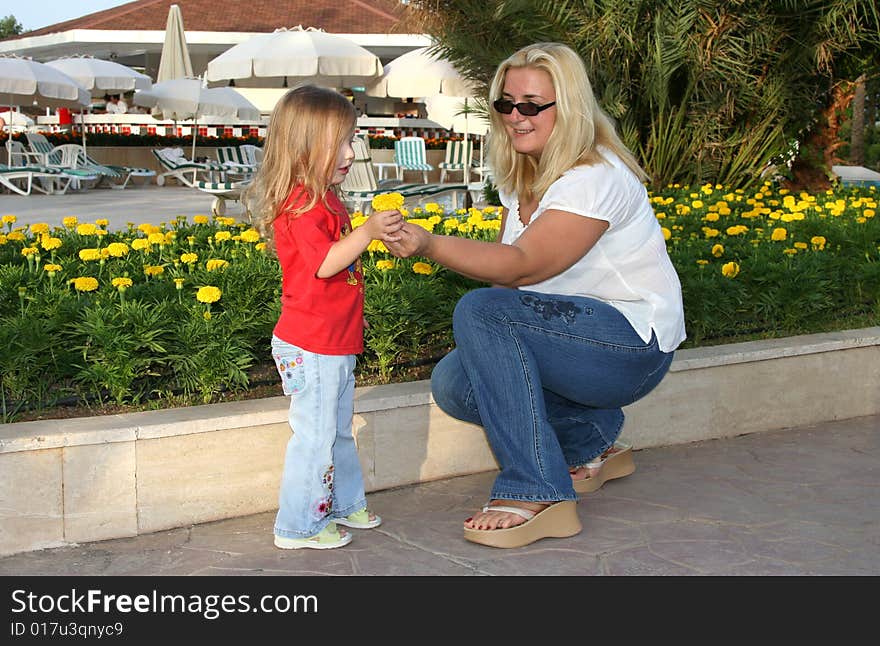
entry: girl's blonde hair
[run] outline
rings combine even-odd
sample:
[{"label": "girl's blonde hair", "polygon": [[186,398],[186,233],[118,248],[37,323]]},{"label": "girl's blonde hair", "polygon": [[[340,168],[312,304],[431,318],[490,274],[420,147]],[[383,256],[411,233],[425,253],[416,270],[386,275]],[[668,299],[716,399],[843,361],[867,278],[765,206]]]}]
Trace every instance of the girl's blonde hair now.
[{"label": "girl's blonde hair", "polygon": [[597,147],[602,146],[614,152],[638,178],[644,181],[647,176],[635,158],[616,134],[614,124],[598,105],[583,60],[574,50],[560,43],[538,43],[520,49],[500,64],[491,83],[489,96],[490,104],[502,97],[507,71],[512,68],[527,68],[543,70],[549,74],[556,93],[556,121],[539,161],[515,151],[500,113],[490,108],[492,132],[489,142],[489,156],[497,186],[507,192],[519,195],[521,199],[536,197],[540,199],[553,182],[568,170],[578,165],[601,163],[605,162]]},{"label": "girl's blonde hair", "polygon": [[[327,206],[326,195],[328,190],[337,190],[330,182],[336,167],[336,158],[340,145],[353,134],[357,117],[355,107],[348,99],[336,91],[311,85],[302,85],[287,92],[276,105],[271,116],[264,145],[264,155],[258,172],[243,197],[258,229],[269,244],[270,248],[274,247],[274,221],[281,216],[295,217],[312,208],[321,200]],[[305,199],[295,200],[296,206],[284,208],[284,204],[296,186],[302,186]]]}]

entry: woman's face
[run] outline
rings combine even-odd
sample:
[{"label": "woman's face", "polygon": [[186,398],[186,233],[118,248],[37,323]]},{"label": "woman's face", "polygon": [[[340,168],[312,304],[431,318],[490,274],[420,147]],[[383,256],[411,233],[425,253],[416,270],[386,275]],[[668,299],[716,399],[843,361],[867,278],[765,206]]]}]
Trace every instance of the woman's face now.
[{"label": "woman's face", "polygon": [[[556,105],[543,110],[534,116],[524,116],[515,107],[510,114],[501,114],[502,120],[516,151],[539,160],[554,127],[556,119]],[[516,103],[529,102],[542,106],[555,101],[556,95],[550,75],[544,70],[525,67],[507,69],[501,98]]]},{"label": "woman's face", "polygon": [[355,156],[352,145],[352,141],[354,136],[354,130],[352,130],[342,142],[336,152],[334,169],[330,183],[332,185],[338,185],[344,181],[349,171]]}]

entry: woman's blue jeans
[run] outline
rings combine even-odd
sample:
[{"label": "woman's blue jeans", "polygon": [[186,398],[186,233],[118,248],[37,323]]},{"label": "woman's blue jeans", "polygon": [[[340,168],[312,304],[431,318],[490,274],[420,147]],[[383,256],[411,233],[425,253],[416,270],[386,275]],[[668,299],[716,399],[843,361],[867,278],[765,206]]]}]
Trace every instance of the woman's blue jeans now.
[{"label": "woman's blue jeans", "polygon": [[354,375],[355,355],[325,355],[313,353],[272,337],[272,353],[282,381],[284,393],[290,396],[289,421],[292,433],[287,444],[279,494],[279,509],[276,516],[274,534],[289,538],[305,538],[318,534],[332,519],[344,517],[366,507],[361,467],[352,431],[355,380]]},{"label": "woman's blue jeans", "polygon": [[655,336],[646,344],[618,310],[604,302],[589,298],[547,294],[507,288],[480,288],[463,295],[454,310],[453,325],[456,348],[436,365],[431,376],[433,397],[440,408],[453,417],[483,426],[501,470],[491,491],[491,499],[549,501],[576,500],[568,468],[588,462],[613,445],[622,430],[624,418],[622,408],[649,393],[665,376],[674,354],[660,351]]}]

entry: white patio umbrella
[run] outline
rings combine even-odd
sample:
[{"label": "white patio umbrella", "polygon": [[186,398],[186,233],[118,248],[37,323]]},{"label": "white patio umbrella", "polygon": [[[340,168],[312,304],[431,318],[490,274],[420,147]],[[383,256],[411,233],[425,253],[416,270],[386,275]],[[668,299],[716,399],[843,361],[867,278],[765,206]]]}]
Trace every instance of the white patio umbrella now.
[{"label": "white patio umbrella", "polygon": [[174,79],[184,78],[193,76],[192,66],[185,35],[182,14],[178,5],[172,4],[169,9],[166,25],[165,35],[156,82],[162,82]]},{"label": "white patio umbrella", "polygon": [[256,121],[260,119],[260,110],[232,88],[225,87],[213,88],[205,87],[202,80],[197,78],[184,78],[155,83],[150,89],[136,92],[133,99],[135,104],[152,109],[155,115],[175,121],[189,119],[194,119],[193,140],[193,158],[195,153],[198,124],[199,119],[206,116],[227,117]]},{"label": "white patio umbrella", "polygon": [[[478,123],[467,103],[473,100],[477,93],[475,85],[460,74],[451,62],[441,57],[428,46],[410,51],[384,65],[382,77],[366,86],[365,93],[369,96],[403,98],[423,98],[429,118],[447,129],[463,133],[464,139],[468,139],[470,133],[485,134],[488,127],[480,133],[484,122]],[[464,171],[465,183],[469,181],[470,168],[468,163]],[[481,143],[481,161],[483,152]]]},{"label": "white patio umbrella", "polygon": [[[133,69],[113,61],[109,61],[86,56],[60,58],[46,63],[46,64],[60,70],[76,80],[80,84],[90,91],[92,97],[98,97],[107,94],[121,94],[132,90],[148,89],[153,85],[150,77]],[[84,123],[81,128],[84,149],[86,146],[86,136]]]},{"label": "white patio umbrella", "polygon": [[231,81],[242,87],[291,87],[302,81],[328,87],[341,88],[362,86],[382,75],[381,60],[369,51],[350,40],[315,28],[298,26],[290,29],[282,28],[268,34],[260,34],[231,48],[208,63],[206,77],[210,84]]},{"label": "white patio umbrella", "polygon": [[[29,105],[35,104],[50,107],[76,107],[81,108],[88,105],[90,100],[88,91],[73,79],[59,70],[42,63],[16,56],[0,56],[0,101],[11,107],[24,104]],[[11,164],[11,128],[7,141],[8,160]]]}]

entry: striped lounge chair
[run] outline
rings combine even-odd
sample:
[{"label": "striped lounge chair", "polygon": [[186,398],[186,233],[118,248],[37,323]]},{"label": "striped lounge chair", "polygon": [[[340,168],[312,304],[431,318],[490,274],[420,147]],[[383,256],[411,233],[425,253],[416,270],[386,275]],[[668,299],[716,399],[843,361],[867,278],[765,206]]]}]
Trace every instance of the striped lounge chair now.
[{"label": "striped lounge chair", "polygon": [[172,148],[152,149],[152,153],[165,171],[156,177],[156,183],[160,186],[164,185],[167,177],[172,177],[182,184],[191,188],[196,188],[199,181],[211,183],[224,182],[226,178],[226,169],[217,161],[195,162],[187,159],[182,149],[178,147]]},{"label": "striped lounge chair", "polygon": [[473,147],[473,142],[469,140],[449,140],[446,145],[445,160],[438,165],[440,171],[440,179],[441,183],[445,182],[449,172],[462,172],[462,181],[464,181],[464,172],[466,165],[472,163]]},{"label": "striped lounge chair", "polygon": [[201,191],[214,196],[211,209],[214,216],[221,216],[226,214],[226,201],[241,201],[241,195],[244,190],[251,183],[252,178],[236,181],[223,180],[219,181],[205,181],[201,180],[197,181],[194,187]]},{"label": "striped lounge chair", "polygon": [[252,177],[258,169],[259,165],[256,161],[255,154],[250,150],[257,147],[253,146],[246,148],[244,144],[241,146],[221,146],[216,149],[217,162],[226,170],[227,177],[245,179]]},{"label": "striped lounge chair", "polygon": [[405,172],[410,171],[421,172],[424,184],[428,184],[428,172],[433,171],[434,167],[427,162],[425,140],[421,137],[403,137],[395,141],[394,155],[397,172],[397,179],[403,181]]},{"label": "striped lounge chair", "polygon": [[10,191],[24,196],[29,195],[35,190],[47,194],[64,194],[74,181],[96,181],[98,177],[82,169],[62,169],[35,164],[21,165],[11,165],[0,164],[0,185]]}]

